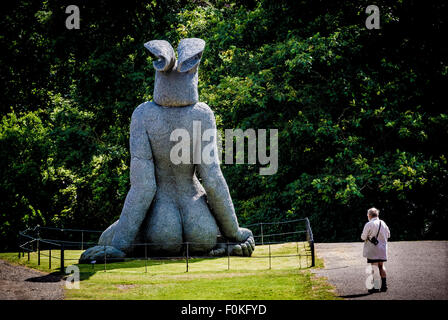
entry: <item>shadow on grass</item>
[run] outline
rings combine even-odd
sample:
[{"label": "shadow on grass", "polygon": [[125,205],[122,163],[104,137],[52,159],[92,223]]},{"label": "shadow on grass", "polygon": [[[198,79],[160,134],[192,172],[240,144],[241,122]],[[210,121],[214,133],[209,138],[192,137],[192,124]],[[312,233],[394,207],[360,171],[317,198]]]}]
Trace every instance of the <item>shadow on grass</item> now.
[{"label": "shadow on grass", "polygon": [[[131,258],[119,259],[119,261],[115,261],[107,262],[111,260],[106,260],[106,266],[104,266],[104,261],[99,261],[96,263],[84,264],[74,264],[80,268],[80,281],[87,280],[97,272],[111,271],[119,269],[144,268],[147,267],[149,274],[151,266],[152,267],[160,265],[172,264],[183,265],[186,274],[187,264],[185,258],[178,257],[174,258],[170,257],[164,258],[157,257],[146,260],[146,262],[144,258]],[[223,257],[189,257],[188,264],[193,264],[204,261],[216,260]],[[146,273],[145,271],[141,271],[142,274]]]},{"label": "shadow on grass", "polygon": [[45,275],[36,277],[32,277],[25,280],[25,281],[29,282],[48,283],[52,283],[59,282],[63,279],[64,275],[59,272],[55,272]]}]

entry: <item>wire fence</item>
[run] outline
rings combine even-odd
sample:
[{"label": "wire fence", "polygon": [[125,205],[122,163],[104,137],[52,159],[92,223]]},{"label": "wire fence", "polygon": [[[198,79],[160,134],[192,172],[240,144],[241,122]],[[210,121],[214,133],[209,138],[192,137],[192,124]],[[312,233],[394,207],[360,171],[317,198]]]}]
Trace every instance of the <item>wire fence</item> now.
[{"label": "wire fence", "polygon": [[[84,250],[98,245],[98,239],[102,232],[97,230],[59,228],[38,226],[19,232],[19,259],[26,256],[30,262],[30,253],[37,255],[37,264],[41,266],[41,257],[45,257],[49,269],[58,268],[61,273],[65,273],[65,264],[81,264],[90,263],[95,270],[95,264],[103,264],[104,271],[117,267],[117,263],[133,260],[143,262],[146,273],[151,263],[171,261],[185,262],[185,271],[189,272],[191,262],[226,257],[227,270],[231,270],[231,265],[241,265],[238,260],[240,257],[230,255],[230,247],[239,243],[218,241],[221,256],[198,254],[205,247],[210,247],[211,243],[199,242],[134,243],[131,255],[123,258],[113,258],[105,245],[102,251],[102,257],[98,257],[95,261],[82,261],[70,254],[74,250]],[[250,260],[244,259],[242,267],[246,269],[251,262],[261,259],[269,260],[266,265],[270,270],[273,266],[273,260],[280,258],[295,259],[293,263],[297,262],[296,267],[301,269],[315,266],[314,240],[310,223],[308,218],[275,222],[266,222],[250,224],[245,226],[252,230],[256,244],[255,251]],[[178,254],[168,256],[163,254],[163,249],[168,246]]]}]

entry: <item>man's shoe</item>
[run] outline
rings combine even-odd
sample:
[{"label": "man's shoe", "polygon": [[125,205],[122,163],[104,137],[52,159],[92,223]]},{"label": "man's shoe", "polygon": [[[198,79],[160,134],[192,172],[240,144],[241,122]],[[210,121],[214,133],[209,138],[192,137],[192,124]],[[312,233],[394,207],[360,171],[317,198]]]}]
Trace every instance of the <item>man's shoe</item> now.
[{"label": "man's shoe", "polygon": [[386,292],[388,288],[387,287],[387,282],[386,278],[382,278],[381,281],[382,279],[382,283],[380,291],[382,292]]},{"label": "man's shoe", "polygon": [[373,289],[369,289],[368,292],[372,294],[373,293],[377,293],[381,291],[379,289],[371,288]]}]

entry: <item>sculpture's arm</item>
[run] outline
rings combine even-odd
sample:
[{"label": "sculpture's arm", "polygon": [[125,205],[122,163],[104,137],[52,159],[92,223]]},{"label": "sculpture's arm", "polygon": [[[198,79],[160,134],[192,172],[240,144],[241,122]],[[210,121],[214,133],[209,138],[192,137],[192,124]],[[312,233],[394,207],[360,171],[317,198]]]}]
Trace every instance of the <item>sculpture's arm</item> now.
[{"label": "sculpture's arm", "polygon": [[197,141],[197,145],[202,145],[201,150],[206,150],[206,146],[213,142],[213,152],[211,152],[211,163],[207,163],[206,159],[203,158],[196,168],[202,180],[202,184],[207,194],[207,200],[213,212],[222,233],[227,238],[239,241],[246,241],[249,237],[253,237],[252,232],[247,229],[239,227],[233,204],[228,187],[219,165],[216,138],[216,122],[212,111],[207,106],[207,111],[204,118],[201,122],[202,136],[204,135],[204,131],[208,129],[214,130],[214,134],[213,141]]},{"label": "sculpture's arm", "polygon": [[234,239],[238,241],[244,241],[243,236],[238,233],[240,228],[237,219],[232,201],[228,187],[220,169],[219,164],[210,164],[210,165],[202,163],[196,167],[202,180],[202,184],[207,194],[207,200],[213,212],[221,231],[226,238]]},{"label": "sculpture's arm", "polygon": [[145,116],[144,111],[145,105],[143,104],[136,108],[132,116],[130,131],[130,150],[131,156],[130,177],[131,187],[127,195],[116,229],[111,245],[116,248],[125,252],[131,250],[131,246],[138,232],[153,199],[156,189],[153,158],[149,138],[144,123]]}]

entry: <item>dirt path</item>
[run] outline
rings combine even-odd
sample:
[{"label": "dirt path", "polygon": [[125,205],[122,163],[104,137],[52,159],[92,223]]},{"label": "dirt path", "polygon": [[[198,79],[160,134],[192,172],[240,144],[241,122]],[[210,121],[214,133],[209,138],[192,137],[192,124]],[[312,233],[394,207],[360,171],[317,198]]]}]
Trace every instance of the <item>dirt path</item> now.
[{"label": "dirt path", "polygon": [[22,266],[13,265],[8,263],[3,260],[0,260],[0,300],[59,300],[64,298],[63,282],[56,276],[27,268]]},{"label": "dirt path", "polygon": [[365,269],[367,264],[366,259],[362,257],[363,242],[353,243],[326,243],[316,244],[316,252],[317,256],[324,259],[325,268],[313,271],[318,275],[327,277],[330,283],[334,284],[338,294],[345,299],[400,300],[404,299],[415,300],[427,300],[431,299],[448,300],[448,241],[410,241],[408,242],[389,242],[389,256],[386,264],[387,278],[389,290],[385,293],[368,294],[365,285],[366,274]]}]

